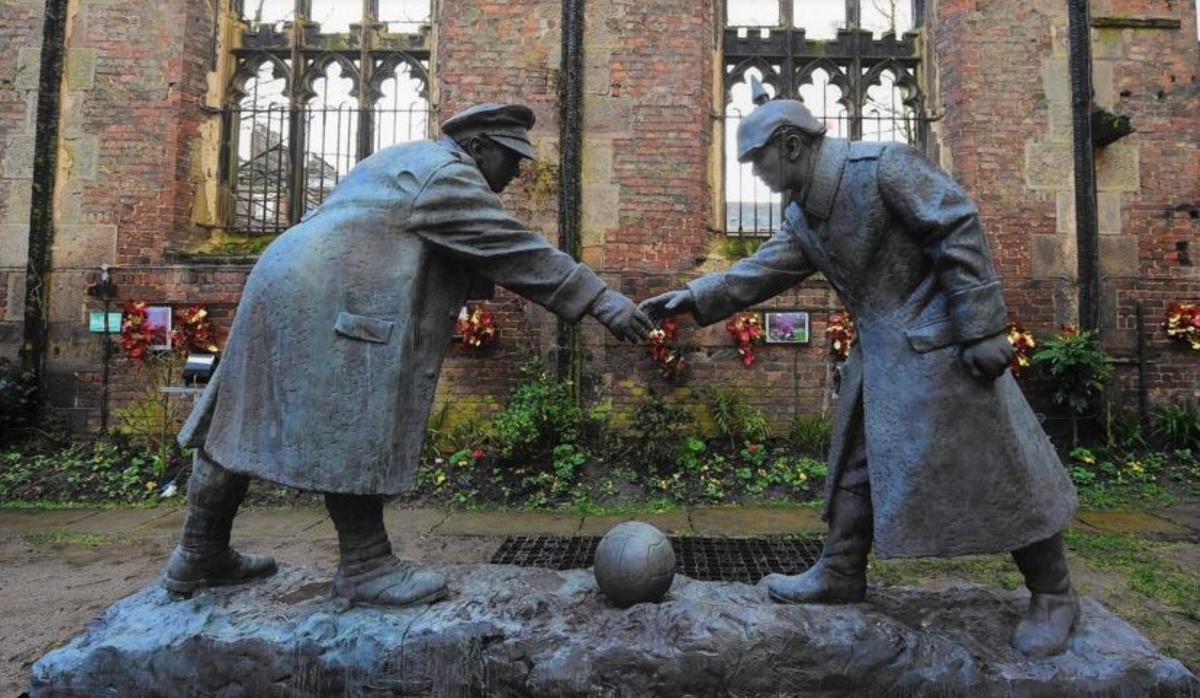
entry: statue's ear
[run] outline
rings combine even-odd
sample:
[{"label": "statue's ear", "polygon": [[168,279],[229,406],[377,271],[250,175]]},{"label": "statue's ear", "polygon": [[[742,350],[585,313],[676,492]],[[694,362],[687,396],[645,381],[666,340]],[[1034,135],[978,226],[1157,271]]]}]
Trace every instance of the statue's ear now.
[{"label": "statue's ear", "polygon": [[482,153],[484,149],[484,140],[478,135],[470,136],[464,145],[464,149],[476,160]]},{"label": "statue's ear", "polygon": [[786,160],[794,162],[799,160],[802,156],[805,145],[804,139],[797,133],[793,132],[785,135],[782,143],[783,153]]}]

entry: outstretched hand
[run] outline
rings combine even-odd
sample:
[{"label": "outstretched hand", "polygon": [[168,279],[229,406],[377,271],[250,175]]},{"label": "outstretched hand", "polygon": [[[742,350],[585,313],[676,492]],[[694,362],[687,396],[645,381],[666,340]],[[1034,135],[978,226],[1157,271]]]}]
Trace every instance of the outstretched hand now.
[{"label": "outstretched hand", "polygon": [[999,377],[1010,364],[1013,356],[1014,350],[1005,333],[1000,333],[962,347],[960,357],[973,377],[981,380],[986,379],[993,380]]},{"label": "outstretched hand", "polygon": [[598,296],[590,308],[590,314],[607,327],[618,340],[635,343],[645,339],[654,328],[652,320],[627,297],[608,288]]},{"label": "outstretched hand", "polygon": [[685,288],[664,293],[645,300],[639,304],[639,308],[653,319],[659,320],[676,315],[695,312],[695,301],[690,290]]}]

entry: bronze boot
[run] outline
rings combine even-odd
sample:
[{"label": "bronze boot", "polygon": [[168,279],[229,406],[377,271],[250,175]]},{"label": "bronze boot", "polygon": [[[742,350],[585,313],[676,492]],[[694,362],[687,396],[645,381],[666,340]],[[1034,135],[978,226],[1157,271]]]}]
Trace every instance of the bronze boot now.
[{"label": "bronze boot", "polygon": [[239,583],[272,574],[277,570],[273,557],[241,554],[229,546],[232,523],[237,510],[245,496],[249,482],[248,477],[232,473],[207,459],[197,450],[194,457],[192,474],[188,482],[188,508],[180,542],[172,554],[161,585],[173,594],[188,596],[201,588]]},{"label": "bronze boot", "polygon": [[1024,577],[1031,594],[1029,606],[1014,631],[1013,646],[1028,657],[1035,658],[1048,657],[1062,653],[1066,649],[1071,635],[1080,617],[1080,608],[1078,598],[1071,585],[1061,533],[1013,552],[1012,555]]},{"label": "bronze boot", "polygon": [[771,599],[783,603],[809,603],[832,604],[861,602],[865,596],[867,555],[871,545],[873,534],[872,510],[868,492],[861,493],[837,487],[831,507],[829,531],[820,559],[809,569],[797,576],[771,575],[767,578],[768,592]]},{"label": "bronze boot", "polygon": [[330,494],[326,494],[326,504],[338,534],[340,559],[338,571],[333,581],[333,594],[354,603],[391,606],[404,606],[434,602],[447,596],[446,580],[444,574],[400,561],[393,554],[382,517],[383,497],[368,495]]}]

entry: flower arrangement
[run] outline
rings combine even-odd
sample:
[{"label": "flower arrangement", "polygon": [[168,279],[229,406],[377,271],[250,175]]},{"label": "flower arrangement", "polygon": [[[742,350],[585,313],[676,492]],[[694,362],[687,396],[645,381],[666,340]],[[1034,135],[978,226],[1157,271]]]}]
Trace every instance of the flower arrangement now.
[{"label": "flower arrangement", "polygon": [[676,338],[678,331],[678,322],[673,318],[666,318],[661,323],[660,328],[651,331],[648,340],[649,355],[664,377],[675,382],[682,380],[687,368],[684,351],[672,346],[668,341]]},{"label": "flower arrangement", "polygon": [[1188,344],[1192,350],[1200,351],[1200,303],[1188,302],[1173,302],[1168,307],[1162,325],[1168,337]]},{"label": "flower arrangement", "polygon": [[[168,344],[166,327],[151,320],[148,305],[145,301],[127,301],[123,307],[123,314],[118,343],[128,356],[138,363],[165,352],[154,352],[155,347],[162,347]],[[192,305],[173,314],[173,328],[170,334],[170,353],[182,355],[190,351],[214,353],[220,350],[214,340],[215,334],[207,309],[200,305]]]},{"label": "flower arrangement", "polygon": [[220,349],[213,340],[214,334],[211,319],[206,309],[200,305],[192,305],[174,314],[174,326],[172,334],[172,346],[177,352],[198,351],[196,352],[215,353]]},{"label": "flower arrangement", "polygon": [[753,365],[755,358],[753,351],[753,345],[762,343],[764,338],[764,330],[756,313],[739,313],[730,318],[725,325],[725,329],[731,336],[736,344],[744,366],[749,367]]},{"label": "flower arrangement", "polygon": [[1007,332],[1007,337],[1014,350],[1013,357],[1009,368],[1014,376],[1019,375],[1020,370],[1031,365],[1033,352],[1036,347],[1036,343],[1032,332],[1025,331],[1018,322],[1013,321],[1009,326]]},{"label": "flower arrangement", "polygon": [[467,313],[465,317],[460,317],[456,327],[456,332],[462,336],[462,342],[466,345],[477,349],[492,345],[496,340],[496,328],[494,314],[481,305],[477,305]]},{"label": "flower arrangement", "polygon": [[854,323],[848,312],[838,311],[831,315],[826,328],[826,334],[830,342],[830,353],[836,360],[841,361],[847,358],[851,346],[855,340],[856,330]]},{"label": "flower arrangement", "polygon": [[117,342],[129,357],[140,363],[151,356],[153,347],[166,343],[166,329],[149,321],[146,303],[141,301],[127,301],[124,305],[120,334]]}]

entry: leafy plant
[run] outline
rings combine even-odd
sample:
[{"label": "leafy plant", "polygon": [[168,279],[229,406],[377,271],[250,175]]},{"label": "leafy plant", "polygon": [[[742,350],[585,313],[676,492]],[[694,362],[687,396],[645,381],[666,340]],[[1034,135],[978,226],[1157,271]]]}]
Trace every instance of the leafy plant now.
[{"label": "leafy plant", "polygon": [[180,461],[143,450],[117,435],[105,440],[70,443],[64,446],[51,446],[41,449],[14,449],[0,453],[0,501],[26,500],[46,500],[88,502],[136,501],[156,495],[162,483],[179,469]]},{"label": "leafy plant", "polygon": [[728,441],[730,448],[736,448],[737,444],[745,441],[760,442],[770,437],[770,430],[765,414],[760,410],[750,405],[744,393],[736,388],[715,388],[707,392],[707,404],[717,428],[719,437]]},{"label": "leafy plant", "polygon": [[1185,401],[1161,406],[1154,412],[1152,432],[1154,436],[1167,444],[1172,449],[1200,450],[1200,408],[1193,402]]},{"label": "leafy plant", "polygon": [[573,397],[568,383],[555,380],[538,360],[531,360],[520,369],[525,377],[515,388],[505,407],[491,422],[489,436],[498,454],[504,457],[528,456],[549,451],[556,445],[575,443],[580,433],[581,409]]},{"label": "leafy plant", "polygon": [[800,454],[824,458],[828,452],[832,434],[832,423],[823,415],[797,415],[792,419],[789,429],[789,444]]},{"label": "leafy plant", "polygon": [[704,442],[689,438],[685,444],[684,434],[695,427],[694,419],[686,410],[666,402],[657,394],[652,392],[649,397],[635,408],[630,424],[632,455],[643,473],[656,473],[674,465],[682,450],[685,458],[689,452],[702,453],[704,449]]},{"label": "leafy plant", "polygon": [[1078,417],[1086,413],[1103,390],[1112,370],[1106,354],[1099,344],[1094,331],[1080,331],[1068,326],[1060,333],[1044,341],[1041,350],[1034,355],[1034,362],[1045,368],[1053,379],[1053,399],[1055,403],[1069,407],[1071,418],[1073,444],[1078,444]]},{"label": "leafy plant", "polygon": [[1117,447],[1128,450],[1147,447],[1147,443],[1143,435],[1141,418],[1136,412],[1124,411],[1111,416],[1107,419],[1106,430],[1109,447]]}]

